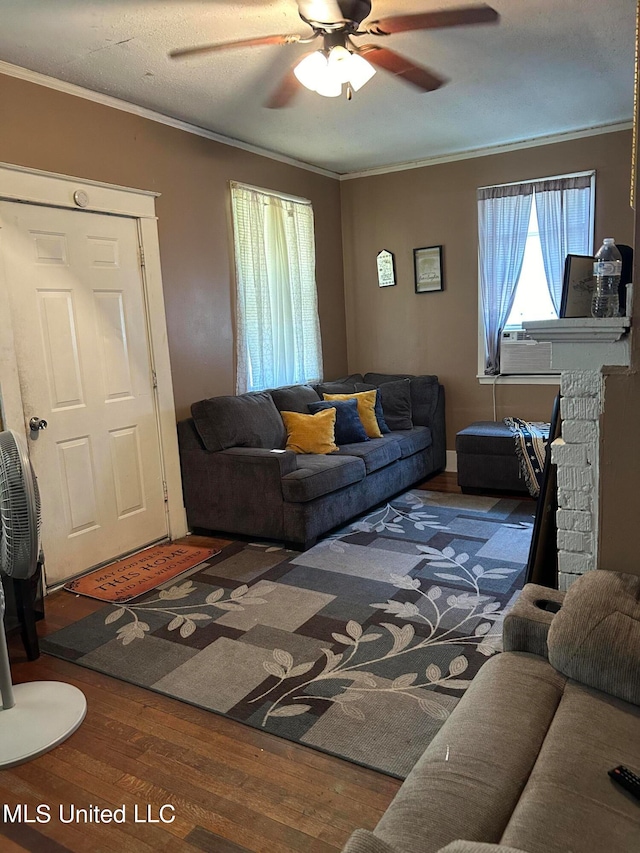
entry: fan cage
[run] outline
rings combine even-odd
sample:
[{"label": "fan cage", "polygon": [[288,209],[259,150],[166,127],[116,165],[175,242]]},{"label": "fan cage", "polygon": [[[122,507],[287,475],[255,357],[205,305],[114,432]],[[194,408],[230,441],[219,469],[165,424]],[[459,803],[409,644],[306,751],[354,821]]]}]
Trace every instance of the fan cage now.
[{"label": "fan cage", "polygon": [[11,577],[28,578],[36,571],[39,553],[39,541],[41,510],[39,492],[35,475],[22,440],[15,432],[8,430],[0,433],[0,571]]}]

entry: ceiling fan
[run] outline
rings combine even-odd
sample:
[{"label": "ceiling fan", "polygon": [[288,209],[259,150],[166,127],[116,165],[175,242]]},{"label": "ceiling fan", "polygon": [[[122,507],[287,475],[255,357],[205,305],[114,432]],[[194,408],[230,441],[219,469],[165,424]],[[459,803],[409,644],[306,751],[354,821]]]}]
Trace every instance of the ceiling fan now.
[{"label": "ceiling fan", "polygon": [[446,82],[444,78],[393,51],[375,44],[357,45],[354,40],[366,35],[383,37],[402,32],[498,22],[500,16],[494,9],[483,3],[475,5],[407,15],[393,15],[362,24],[371,12],[371,0],[297,0],[300,17],[312,29],[310,35],[278,34],[171,50],[169,57],[179,59],[236,48],[276,44],[310,44],[319,38],[322,46],[317,50],[306,54],[290,69],[265,105],[270,108],[281,108],[289,105],[301,85],[324,96],[333,97],[341,95],[345,85],[348,99],[368,81],[379,68],[391,73],[424,92],[434,91]]}]

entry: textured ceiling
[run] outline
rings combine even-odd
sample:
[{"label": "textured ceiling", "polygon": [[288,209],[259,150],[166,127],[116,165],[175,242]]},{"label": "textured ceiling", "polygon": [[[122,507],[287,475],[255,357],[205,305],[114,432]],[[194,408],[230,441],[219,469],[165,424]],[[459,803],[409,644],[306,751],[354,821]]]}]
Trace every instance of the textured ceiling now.
[{"label": "textured ceiling", "polygon": [[[277,33],[308,33],[299,17],[295,0],[246,0],[234,3],[223,0],[0,0],[0,60],[139,105],[232,138],[342,174],[628,121],[632,118],[635,15],[635,0],[487,0],[502,15],[500,25],[396,34],[379,42],[450,79],[448,85],[424,95],[398,79],[381,71],[349,102],[301,90],[290,109],[268,110],[262,105],[288,67],[309,48],[303,45],[268,46],[240,49],[178,62],[166,57],[171,48]],[[373,18],[473,4],[473,0],[373,0]]]}]

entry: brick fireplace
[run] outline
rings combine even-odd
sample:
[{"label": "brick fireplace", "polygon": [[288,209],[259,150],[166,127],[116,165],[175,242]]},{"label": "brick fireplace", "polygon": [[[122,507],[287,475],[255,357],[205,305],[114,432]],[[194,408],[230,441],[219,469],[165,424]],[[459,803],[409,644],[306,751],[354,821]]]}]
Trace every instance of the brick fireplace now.
[{"label": "brick fireplace", "polygon": [[568,371],[561,374],[561,412],[562,424],[561,437],[553,442],[551,450],[552,462],[557,465],[558,508],[557,515],[557,532],[559,588],[565,591],[577,577],[597,566],[598,494],[599,484],[599,420],[602,408],[602,375],[595,371]]},{"label": "brick fireplace", "polygon": [[552,366],[560,371],[560,392],[561,436],[552,443],[552,462],[557,465],[558,508],[557,515],[557,535],[559,588],[564,591],[580,576],[598,566],[599,492],[600,421],[604,406],[602,366],[607,365],[629,365],[628,318],[594,319],[579,318],[525,324],[526,331],[536,340],[552,342]]}]

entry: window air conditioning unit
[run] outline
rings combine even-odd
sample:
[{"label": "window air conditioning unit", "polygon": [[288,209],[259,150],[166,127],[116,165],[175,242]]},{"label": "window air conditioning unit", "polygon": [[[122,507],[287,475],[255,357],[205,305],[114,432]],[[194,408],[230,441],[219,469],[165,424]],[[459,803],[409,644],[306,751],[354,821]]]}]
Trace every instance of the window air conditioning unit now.
[{"label": "window air conditioning unit", "polygon": [[530,374],[552,374],[558,371],[551,369],[551,344],[547,342],[539,342],[532,340],[524,330],[515,330],[502,332],[500,363],[500,371],[502,375],[511,374],[519,375]]}]

